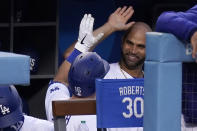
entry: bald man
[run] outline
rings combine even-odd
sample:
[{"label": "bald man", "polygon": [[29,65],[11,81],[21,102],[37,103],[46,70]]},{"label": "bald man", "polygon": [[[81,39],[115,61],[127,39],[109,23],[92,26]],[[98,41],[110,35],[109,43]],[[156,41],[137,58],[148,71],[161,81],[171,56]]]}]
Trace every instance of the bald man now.
[{"label": "bald man", "polygon": [[121,50],[121,58],[119,62],[110,64],[110,70],[105,77],[107,79],[118,79],[137,78],[143,78],[144,74],[142,68],[144,63],[145,57],[145,43],[146,39],[145,35],[147,31],[148,32],[152,31],[150,27],[146,24],[142,22],[136,22],[134,25],[127,30],[122,39]]},{"label": "bald man", "polygon": [[[129,79],[142,78],[144,77],[143,66],[145,58],[145,42],[146,38],[145,36],[146,32],[148,32],[152,31],[150,27],[146,24],[142,22],[137,22],[134,24],[127,30],[122,39],[121,48],[121,58],[119,62],[113,63],[110,64],[110,69],[109,71],[104,78],[107,79]],[[131,127],[129,128],[109,128],[108,131],[143,131],[143,127]],[[142,108],[144,107],[139,107]]]}]

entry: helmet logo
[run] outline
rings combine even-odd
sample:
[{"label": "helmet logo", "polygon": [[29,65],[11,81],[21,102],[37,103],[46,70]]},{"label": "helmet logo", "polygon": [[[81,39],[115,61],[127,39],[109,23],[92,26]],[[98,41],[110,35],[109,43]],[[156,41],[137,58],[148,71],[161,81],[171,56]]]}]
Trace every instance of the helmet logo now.
[{"label": "helmet logo", "polygon": [[10,113],[9,107],[5,107],[7,106],[0,105],[0,109],[2,114],[5,115],[9,113]]},{"label": "helmet logo", "polygon": [[75,91],[77,96],[82,96],[81,93],[81,88],[79,87],[75,87]]}]

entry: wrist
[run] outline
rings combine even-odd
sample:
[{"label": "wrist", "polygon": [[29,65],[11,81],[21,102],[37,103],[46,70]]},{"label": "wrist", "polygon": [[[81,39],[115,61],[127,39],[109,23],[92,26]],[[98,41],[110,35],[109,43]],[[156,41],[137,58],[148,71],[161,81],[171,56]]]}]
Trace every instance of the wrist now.
[{"label": "wrist", "polygon": [[107,30],[111,33],[118,31],[119,30],[110,23],[111,22],[106,22],[104,25]]},{"label": "wrist", "polygon": [[80,50],[74,49],[67,59],[66,60],[70,63],[72,64],[75,59],[78,55],[82,53],[83,52],[78,51]]},{"label": "wrist", "polygon": [[83,52],[83,53],[88,51],[89,49],[90,48],[86,46],[84,42],[84,44],[80,44],[82,43],[78,41],[75,45],[75,47],[74,48],[81,52]]}]

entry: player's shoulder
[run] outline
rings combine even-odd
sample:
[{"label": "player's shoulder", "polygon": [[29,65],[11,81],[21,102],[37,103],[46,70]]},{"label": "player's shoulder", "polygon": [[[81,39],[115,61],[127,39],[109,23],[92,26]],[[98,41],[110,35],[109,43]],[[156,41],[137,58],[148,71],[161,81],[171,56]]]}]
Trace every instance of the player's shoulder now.
[{"label": "player's shoulder", "polygon": [[57,94],[60,94],[64,92],[65,93],[69,96],[70,96],[69,90],[67,86],[64,84],[60,82],[58,82],[51,80],[50,82],[47,90],[46,97]]},{"label": "player's shoulder", "polygon": [[117,79],[117,75],[121,74],[120,73],[119,70],[120,72],[120,68],[118,62],[116,63],[111,63],[110,65],[110,69],[106,75],[105,75],[104,79]]},{"label": "player's shoulder", "polygon": [[36,118],[31,116],[24,115],[25,120],[24,118],[25,123],[26,122],[29,122],[33,124],[33,123],[38,124],[50,125],[54,123],[51,122],[43,119]]},{"label": "player's shoulder", "polygon": [[52,131],[54,130],[54,126],[52,122],[42,119],[37,118],[30,116],[24,115],[24,123],[21,129],[21,131],[28,131],[26,130],[31,131],[41,131],[39,130],[46,131]]}]

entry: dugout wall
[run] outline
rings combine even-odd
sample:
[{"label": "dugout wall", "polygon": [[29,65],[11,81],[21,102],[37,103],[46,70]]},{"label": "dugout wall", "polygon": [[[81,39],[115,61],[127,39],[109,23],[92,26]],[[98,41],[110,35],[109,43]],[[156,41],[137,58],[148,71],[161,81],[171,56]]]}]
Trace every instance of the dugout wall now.
[{"label": "dugout wall", "polygon": [[166,33],[150,32],[152,33],[147,33],[146,38],[146,50],[145,73],[145,79],[144,83],[145,93],[144,97],[145,101],[144,110],[145,110],[144,115],[144,131],[181,131],[181,108],[182,76],[182,62],[192,62],[194,61],[191,56],[192,51],[190,43],[184,43],[171,34]]}]

